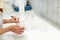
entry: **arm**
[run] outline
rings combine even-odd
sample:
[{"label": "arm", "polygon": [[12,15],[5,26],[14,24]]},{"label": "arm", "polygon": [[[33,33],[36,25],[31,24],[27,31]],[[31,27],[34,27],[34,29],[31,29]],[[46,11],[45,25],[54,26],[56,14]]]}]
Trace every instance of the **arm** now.
[{"label": "arm", "polygon": [[11,19],[3,19],[3,24],[8,23],[15,23],[19,22],[19,19],[16,19],[16,17],[12,16]]},{"label": "arm", "polygon": [[24,27],[22,27],[15,25],[11,25],[13,26],[10,26],[6,28],[0,29],[0,35],[1,35],[5,33],[11,31],[18,34],[22,34],[24,31]]},{"label": "arm", "polygon": [[9,31],[9,28],[2,28],[4,29],[0,29],[0,35]]},{"label": "arm", "polygon": [[11,23],[11,20],[9,19],[3,19],[3,24],[7,23]]}]

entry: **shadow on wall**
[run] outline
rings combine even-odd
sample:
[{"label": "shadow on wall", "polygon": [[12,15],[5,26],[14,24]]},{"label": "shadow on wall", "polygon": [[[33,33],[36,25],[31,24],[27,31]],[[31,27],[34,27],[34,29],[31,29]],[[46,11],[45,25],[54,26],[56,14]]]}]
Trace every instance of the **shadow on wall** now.
[{"label": "shadow on wall", "polygon": [[[37,14],[43,17],[51,22],[50,24],[53,25],[58,29],[60,30],[60,1],[56,0],[29,0],[32,6],[33,10],[39,12]],[[54,25],[58,25],[56,26]]]},{"label": "shadow on wall", "polygon": [[53,26],[57,29],[60,30],[60,25],[57,24],[52,22],[52,21],[45,18],[41,16],[37,15],[38,16],[42,19],[47,22]]}]

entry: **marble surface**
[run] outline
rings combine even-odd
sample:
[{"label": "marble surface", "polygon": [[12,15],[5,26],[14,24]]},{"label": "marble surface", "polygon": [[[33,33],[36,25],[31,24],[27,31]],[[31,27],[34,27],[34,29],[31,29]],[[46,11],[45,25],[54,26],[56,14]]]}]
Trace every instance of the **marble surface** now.
[{"label": "marble surface", "polygon": [[[41,18],[37,16],[36,16],[34,11],[26,11],[25,14],[21,14],[20,19],[22,17],[24,24],[23,22],[24,25],[21,26],[23,26],[27,29],[25,31],[21,36],[20,34],[16,34],[11,32],[8,32],[0,36],[0,40],[60,40],[60,31],[50,24]],[[5,16],[2,18],[7,18],[11,16],[12,15],[16,15],[19,16],[17,14],[19,13],[12,13],[8,14],[6,13],[2,16]],[[3,24],[3,28],[7,27],[11,25],[16,25],[14,23],[10,24],[12,23],[8,24]],[[10,16],[7,16],[8,15]],[[25,19],[23,19],[23,18],[24,18]]]}]

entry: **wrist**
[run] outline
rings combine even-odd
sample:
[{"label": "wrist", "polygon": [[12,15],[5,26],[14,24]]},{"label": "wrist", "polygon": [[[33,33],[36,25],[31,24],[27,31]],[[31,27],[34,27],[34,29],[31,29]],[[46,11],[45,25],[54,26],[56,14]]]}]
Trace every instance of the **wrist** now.
[{"label": "wrist", "polygon": [[8,31],[11,31],[12,29],[12,27],[8,27]]},{"label": "wrist", "polygon": [[0,29],[0,35],[5,34],[3,33],[9,32],[9,29],[7,28],[4,28]]},{"label": "wrist", "polygon": [[9,32],[10,30],[8,26],[7,28],[1,29],[4,30],[5,32]]},{"label": "wrist", "polygon": [[7,30],[10,31],[11,29],[11,27],[7,27]]}]

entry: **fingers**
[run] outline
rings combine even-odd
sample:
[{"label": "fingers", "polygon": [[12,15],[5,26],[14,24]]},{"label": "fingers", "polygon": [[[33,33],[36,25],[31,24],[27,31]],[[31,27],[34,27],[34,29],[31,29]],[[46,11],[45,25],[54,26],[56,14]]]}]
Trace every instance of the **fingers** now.
[{"label": "fingers", "polygon": [[14,17],[16,16],[11,16],[11,18],[15,23],[19,23],[19,18]]},{"label": "fingers", "polygon": [[25,31],[17,31],[14,33],[21,34]]},{"label": "fingers", "polygon": [[18,20],[20,18],[16,18],[16,16],[11,16],[12,19]]},{"label": "fingers", "polygon": [[16,21],[19,22],[19,18],[17,16]]},{"label": "fingers", "polygon": [[22,34],[24,31],[24,27],[22,27],[18,26],[16,30],[17,35],[18,34]]},{"label": "fingers", "polygon": [[16,30],[15,33],[20,34],[21,34],[25,31],[23,30]]},{"label": "fingers", "polygon": [[11,16],[11,18],[16,20],[16,17],[15,16]]},{"label": "fingers", "polygon": [[24,31],[24,27],[19,27],[19,29],[15,32],[18,34],[22,34]]},{"label": "fingers", "polygon": [[19,28],[16,30],[24,30],[24,28]]},{"label": "fingers", "polygon": [[9,30],[13,32],[18,34],[22,34],[24,31],[24,27],[22,27],[17,25],[13,25],[9,27]]},{"label": "fingers", "polygon": [[20,30],[24,30],[24,27],[20,27],[19,31]]},{"label": "fingers", "polygon": [[25,31],[21,30],[18,30],[17,33],[19,34],[21,34]]}]

